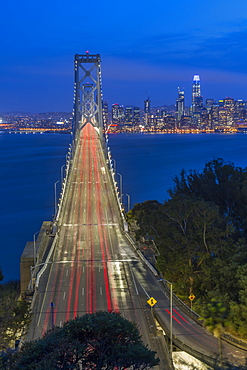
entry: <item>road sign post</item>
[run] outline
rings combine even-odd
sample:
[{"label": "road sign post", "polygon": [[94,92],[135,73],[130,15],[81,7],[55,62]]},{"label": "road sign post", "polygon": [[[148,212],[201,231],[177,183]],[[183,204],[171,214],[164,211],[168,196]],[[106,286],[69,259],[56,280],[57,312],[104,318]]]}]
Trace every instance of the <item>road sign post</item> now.
[{"label": "road sign post", "polygon": [[157,302],[155,298],[151,297],[150,297],[148,301],[147,299],[147,303],[150,305],[151,309],[152,314],[153,313],[152,308],[153,310],[153,307]]},{"label": "road sign post", "polygon": [[191,293],[188,298],[190,299],[191,303],[191,310],[192,308],[192,303],[195,298],[195,295],[192,293]]},{"label": "road sign post", "polygon": [[154,299],[156,298],[150,297],[148,301],[146,302],[152,307],[158,302]]}]

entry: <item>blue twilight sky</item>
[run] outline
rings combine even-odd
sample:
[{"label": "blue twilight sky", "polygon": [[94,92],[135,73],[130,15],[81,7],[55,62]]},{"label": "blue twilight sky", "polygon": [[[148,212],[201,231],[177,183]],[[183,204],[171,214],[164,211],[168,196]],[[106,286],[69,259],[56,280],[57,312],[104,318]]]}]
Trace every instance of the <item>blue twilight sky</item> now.
[{"label": "blue twilight sky", "polygon": [[185,0],[170,1],[162,0],[143,1],[139,0],[103,0],[88,1],[78,0],[11,0],[2,0],[0,8],[0,29],[1,33],[0,46],[1,53],[0,66],[0,112],[19,111],[37,112],[58,111],[71,111],[73,95],[73,66],[74,54],[84,54],[87,49],[93,54],[100,54],[102,61],[103,89],[104,99],[110,103],[129,104],[142,107],[144,98],[150,97],[152,106],[175,104],[178,87],[185,88],[186,105],[191,104],[191,86],[194,73],[201,76],[202,95],[206,98],[220,99],[230,96],[236,99],[247,99],[247,0],[209,0],[205,1]]}]

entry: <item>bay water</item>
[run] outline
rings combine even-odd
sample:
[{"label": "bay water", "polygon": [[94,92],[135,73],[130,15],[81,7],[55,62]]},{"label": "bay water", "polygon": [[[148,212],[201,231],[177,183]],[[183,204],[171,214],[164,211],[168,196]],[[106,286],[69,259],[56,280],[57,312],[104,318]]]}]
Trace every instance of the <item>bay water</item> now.
[{"label": "bay water", "polygon": [[[50,221],[54,215],[55,203],[55,191],[59,194],[62,174],[71,137],[69,134],[9,134],[0,132],[0,263],[4,276],[4,282],[13,279],[19,279],[19,263],[21,254],[27,241],[33,241],[37,234],[43,221]],[[168,198],[167,190],[173,187],[173,178],[183,170],[202,170],[206,162],[216,158],[221,158],[243,168],[247,167],[247,135],[243,134],[155,134],[123,133],[109,135],[109,143],[118,182],[122,179],[123,189],[123,203],[127,206],[127,200],[130,199],[131,208],[135,203],[155,199],[162,202]]]}]

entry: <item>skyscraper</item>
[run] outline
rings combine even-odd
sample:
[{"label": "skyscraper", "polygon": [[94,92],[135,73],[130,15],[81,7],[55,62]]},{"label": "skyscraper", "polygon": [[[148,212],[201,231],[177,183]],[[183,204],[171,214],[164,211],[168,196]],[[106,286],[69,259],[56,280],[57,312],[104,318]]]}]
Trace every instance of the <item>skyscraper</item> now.
[{"label": "skyscraper", "polygon": [[132,125],[133,123],[133,112],[132,107],[126,107],[125,112],[125,125]]},{"label": "skyscraper", "polygon": [[144,125],[146,126],[148,123],[148,118],[150,114],[150,106],[151,102],[149,98],[147,98],[144,102]]},{"label": "skyscraper", "polygon": [[246,117],[246,110],[247,102],[241,99],[234,101],[234,119],[235,121],[244,120]]},{"label": "skyscraper", "polygon": [[181,91],[179,87],[178,88],[178,97],[176,101],[176,122],[180,122],[182,117],[184,114],[184,91]]},{"label": "skyscraper", "polygon": [[200,79],[199,75],[194,75],[193,79],[192,92],[192,113],[196,112],[197,110],[197,104],[199,99],[197,98],[201,97],[201,92]]},{"label": "skyscraper", "polygon": [[135,126],[140,125],[140,108],[138,107],[134,107],[133,112],[133,122]]},{"label": "skyscraper", "polygon": [[124,111],[123,107],[116,103],[112,105],[112,123],[114,124],[118,124],[122,123],[124,116]]},{"label": "skyscraper", "polygon": [[232,126],[234,123],[234,99],[229,97],[228,97],[224,99],[224,109],[225,107],[228,111],[227,120],[227,124],[228,126]]}]

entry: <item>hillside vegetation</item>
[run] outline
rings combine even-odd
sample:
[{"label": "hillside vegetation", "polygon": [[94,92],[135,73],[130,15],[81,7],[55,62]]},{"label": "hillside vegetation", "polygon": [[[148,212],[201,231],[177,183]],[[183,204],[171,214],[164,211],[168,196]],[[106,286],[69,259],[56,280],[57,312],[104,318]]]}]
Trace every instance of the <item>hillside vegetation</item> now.
[{"label": "hillside vegetation", "polygon": [[[24,299],[20,299],[20,285],[19,281],[10,281],[0,285],[0,340],[1,350],[6,350],[10,347],[14,348],[15,341],[20,339],[20,336],[24,334],[25,328],[27,328],[30,322],[31,318],[30,307],[30,303]],[[3,277],[0,269],[0,281]]]},{"label": "hillside vegetation", "polygon": [[136,222],[139,228],[135,231],[137,240],[143,237],[148,239],[153,238],[160,254],[157,261],[157,267],[162,273],[166,279],[172,282],[176,293],[179,297],[189,304],[188,296],[194,293],[193,309],[203,316],[205,309],[210,302],[216,301],[225,307],[227,314],[224,320],[224,326],[228,332],[247,338],[247,168],[243,169],[221,159],[216,159],[207,163],[201,173],[195,171],[183,172],[174,179],[175,185],[173,189],[169,191],[170,199],[161,204],[157,201],[148,201],[135,205],[127,215],[128,219]]}]

